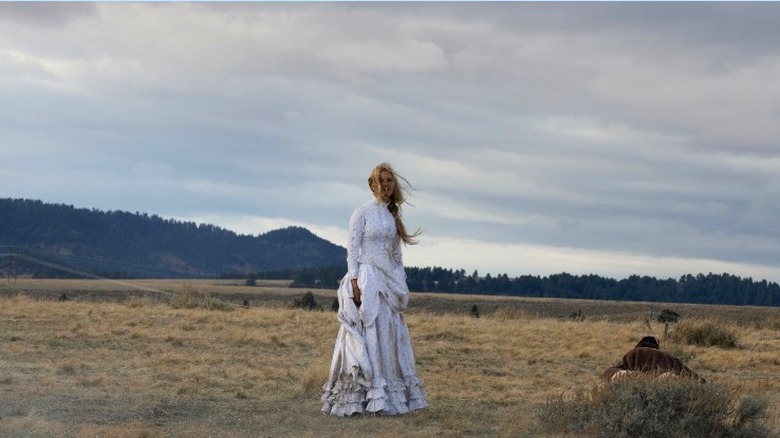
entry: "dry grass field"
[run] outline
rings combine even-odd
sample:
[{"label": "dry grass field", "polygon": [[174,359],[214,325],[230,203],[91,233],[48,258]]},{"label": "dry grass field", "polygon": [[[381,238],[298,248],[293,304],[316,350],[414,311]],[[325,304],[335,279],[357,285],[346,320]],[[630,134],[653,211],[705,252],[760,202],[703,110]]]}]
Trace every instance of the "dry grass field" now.
[{"label": "dry grass field", "polygon": [[[174,281],[20,280],[0,283],[0,437],[517,437],[534,436],[535,415],[554,397],[592,390],[601,371],[614,363],[644,335],[652,334],[703,377],[734,392],[764,398],[769,402],[769,424],[776,435],[780,430],[780,391],[780,308],[700,306],[414,294],[407,315],[420,374],[429,395],[430,409],[400,417],[331,418],[320,414],[320,387],[325,381],[338,324],[329,307],[336,291],[312,291],[325,311],[304,311],[289,306],[307,290],[288,289],[284,283],[266,283],[254,288],[226,280]],[[663,325],[652,321],[653,334],[642,320],[666,307],[688,318],[708,318],[738,333],[738,346],[730,349],[683,344],[662,339]],[[177,308],[168,304],[168,293],[208,296],[208,300],[231,303],[222,311],[203,307]],[[568,315],[578,310],[586,317],[582,322],[569,319]],[[482,317],[474,319],[468,311],[477,304]]]}]

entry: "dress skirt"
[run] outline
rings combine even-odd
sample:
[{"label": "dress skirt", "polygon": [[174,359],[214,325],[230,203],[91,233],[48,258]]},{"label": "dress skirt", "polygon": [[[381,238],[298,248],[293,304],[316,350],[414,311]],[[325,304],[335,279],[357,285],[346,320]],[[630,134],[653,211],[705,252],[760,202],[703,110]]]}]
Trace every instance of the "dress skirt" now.
[{"label": "dress skirt", "polygon": [[327,414],[341,416],[367,413],[378,413],[384,415],[397,415],[424,408],[428,406],[421,382],[417,375],[409,331],[402,312],[408,302],[408,292],[402,267],[389,273],[369,265],[362,265],[359,270],[358,283],[361,288],[362,304],[358,309],[352,300],[351,284],[347,277],[342,279],[338,294],[339,302],[338,318],[340,326],[335,345],[328,382],[323,386],[322,411]]}]

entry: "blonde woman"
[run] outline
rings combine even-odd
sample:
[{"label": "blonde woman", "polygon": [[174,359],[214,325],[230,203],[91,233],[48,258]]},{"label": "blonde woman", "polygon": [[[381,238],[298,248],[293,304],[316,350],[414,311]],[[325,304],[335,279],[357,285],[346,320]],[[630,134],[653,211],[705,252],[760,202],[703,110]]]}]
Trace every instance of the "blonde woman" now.
[{"label": "blonde woman", "polygon": [[421,382],[416,373],[415,361],[408,329],[403,314],[408,302],[409,294],[402,258],[401,244],[415,244],[419,232],[408,234],[401,219],[400,209],[405,200],[405,192],[411,188],[407,181],[395,173],[390,164],[382,163],[373,169],[368,179],[368,184],[374,196],[374,200],[354,210],[350,218],[347,252],[348,271],[338,290],[340,327],[335,344],[328,382],[323,386],[322,411],[329,415],[348,416],[366,413],[397,415],[428,407]]}]

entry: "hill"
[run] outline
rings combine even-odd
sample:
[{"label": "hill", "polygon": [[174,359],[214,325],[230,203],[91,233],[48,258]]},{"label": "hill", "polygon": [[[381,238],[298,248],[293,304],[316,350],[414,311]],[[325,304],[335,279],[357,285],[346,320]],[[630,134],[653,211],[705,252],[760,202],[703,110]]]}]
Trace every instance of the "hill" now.
[{"label": "hill", "polygon": [[191,277],[243,274],[283,269],[295,269],[341,265],[345,263],[346,250],[313,234],[305,228],[289,227],[254,236],[242,235],[213,225],[179,221],[146,214],[79,208],[70,205],[45,203],[38,200],[14,199],[0,199],[0,252],[9,260],[2,269],[14,270],[14,274],[31,274],[37,276],[60,276],[86,272],[94,275],[114,277]]}]

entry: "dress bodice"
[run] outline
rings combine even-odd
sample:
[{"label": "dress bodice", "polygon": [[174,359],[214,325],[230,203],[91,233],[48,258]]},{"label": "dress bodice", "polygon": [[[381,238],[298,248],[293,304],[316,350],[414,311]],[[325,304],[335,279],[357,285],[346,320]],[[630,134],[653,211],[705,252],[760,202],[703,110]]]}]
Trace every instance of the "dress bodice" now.
[{"label": "dress bodice", "polygon": [[402,260],[400,244],[400,238],[397,233],[395,221],[386,204],[375,201],[356,208],[350,219],[347,253],[348,275],[352,278],[357,278],[360,264],[368,264],[384,271],[389,272],[402,265]]}]

